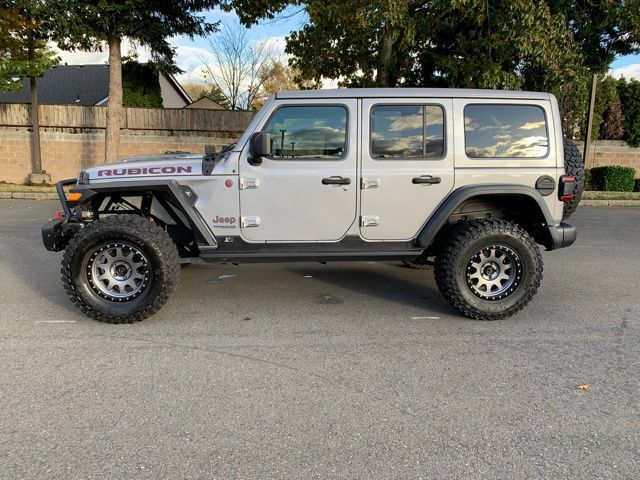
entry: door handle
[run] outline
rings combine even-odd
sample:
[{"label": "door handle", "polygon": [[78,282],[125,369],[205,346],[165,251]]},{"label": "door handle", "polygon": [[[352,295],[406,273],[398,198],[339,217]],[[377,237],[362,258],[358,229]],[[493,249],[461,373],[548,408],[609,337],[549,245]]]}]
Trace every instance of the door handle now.
[{"label": "door handle", "polygon": [[348,185],[351,183],[351,179],[347,177],[335,176],[331,176],[333,177],[323,178],[322,180],[322,184],[325,185]]},{"label": "door handle", "polygon": [[441,182],[441,178],[439,177],[434,177],[430,175],[424,175],[422,176],[413,178],[412,181],[413,184],[440,184]]}]

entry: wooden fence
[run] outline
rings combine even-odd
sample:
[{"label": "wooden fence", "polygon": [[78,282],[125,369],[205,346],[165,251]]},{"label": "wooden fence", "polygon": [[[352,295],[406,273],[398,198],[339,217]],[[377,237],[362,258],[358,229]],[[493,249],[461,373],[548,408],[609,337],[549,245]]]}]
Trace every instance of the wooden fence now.
[{"label": "wooden fence", "polygon": [[[178,131],[203,132],[242,132],[253,118],[254,112],[220,110],[178,109],[124,108],[121,128],[131,130]],[[46,105],[39,105],[40,126],[45,128],[82,129],[104,129],[106,124],[106,106]],[[0,127],[27,127],[31,125],[29,104],[6,104],[0,103]]]}]

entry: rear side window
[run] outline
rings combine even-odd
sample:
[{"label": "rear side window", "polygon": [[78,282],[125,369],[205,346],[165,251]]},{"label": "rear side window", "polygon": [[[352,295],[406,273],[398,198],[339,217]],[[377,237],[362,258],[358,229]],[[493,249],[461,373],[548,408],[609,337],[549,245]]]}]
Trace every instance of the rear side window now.
[{"label": "rear side window", "polygon": [[346,108],[339,106],[287,106],[278,109],[263,130],[271,134],[274,147],[274,157],[303,159],[308,158],[341,158],[345,155],[347,113]]},{"label": "rear side window", "polygon": [[465,148],[467,156],[473,158],[542,158],[548,155],[549,150],[548,131],[544,112],[541,107],[530,105],[507,105],[478,104],[466,106],[464,111],[465,123]]},{"label": "rear side window", "polygon": [[434,105],[379,105],[373,107],[371,111],[371,154],[373,158],[438,158],[444,156],[444,113],[442,107]]}]

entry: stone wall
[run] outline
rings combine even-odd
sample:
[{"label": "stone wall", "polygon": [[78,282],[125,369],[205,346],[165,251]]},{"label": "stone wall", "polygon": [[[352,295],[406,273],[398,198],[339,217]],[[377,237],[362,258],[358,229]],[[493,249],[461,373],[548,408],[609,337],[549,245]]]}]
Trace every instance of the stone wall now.
[{"label": "stone wall", "polygon": [[[590,167],[616,165],[635,168],[636,174],[636,178],[640,178],[640,148],[636,148],[630,147],[625,141],[618,141],[600,140],[593,143],[594,160]],[[576,140],[582,153],[584,143],[580,140]]]},{"label": "stone wall", "polygon": [[[52,183],[62,179],[75,177],[82,168],[104,162],[104,131],[82,132],[75,133],[41,130],[41,146],[42,168],[51,175]],[[240,136],[240,132],[235,133],[229,132],[223,135],[213,133],[209,135],[188,135],[183,132],[178,134],[167,132],[124,132],[121,137],[120,154],[122,158],[140,155],[163,153],[167,151],[187,151],[193,153],[204,153],[205,144],[215,145],[218,149],[225,145],[232,143]],[[31,134],[26,128],[0,129],[0,181],[12,183],[26,183],[31,172]]]},{"label": "stone wall", "polygon": [[[219,110],[124,108],[121,126],[121,142],[119,154],[121,158],[150,154],[159,154],[169,151],[187,151],[193,153],[204,153],[204,145],[213,145],[218,149],[237,140],[253,117],[253,112]],[[51,175],[52,181],[75,177],[82,168],[104,162],[104,130],[106,123],[106,106],[39,105],[42,169]],[[26,183],[32,170],[30,104],[0,104],[0,181],[15,183]]]}]

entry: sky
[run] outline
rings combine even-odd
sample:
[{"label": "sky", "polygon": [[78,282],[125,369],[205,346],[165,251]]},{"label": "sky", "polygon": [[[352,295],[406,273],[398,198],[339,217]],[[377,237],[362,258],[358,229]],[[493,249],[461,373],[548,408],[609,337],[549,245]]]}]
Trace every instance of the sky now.
[{"label": "sky", "polygon": [[[263,21],[247,30],[251,42],[266,42],[277,55],[284,55],[285,37],[291,32],[300,29],[305,22],[306,16],[301,7],[289,7],[274,20]],[[207,38],[196,38],[192,40],[186,37],[174,37],[170,42],[176,49],[176,65],[185,72],[176,76],[181,83],[196,82],[203,83],[203,59],[208,57],[209,46]],[[628,55],[617,59],[612,63],[610,73],[615,77],[635,78],[640,80],[640,55]],[[66,52],[58,51],[63,63],[72,64],[89,64],[106,63],[107,57],[107,52]],[[238,23],[238,19],[235,13],[222,11],[218,8],[205,14],[208,21],[221,21],[223,26]],[[138,46],[136,50],[140,61],[146,61],[149,57],[148,52]],[[132,46],[126,41],[123,45],[123,54],[127,54]],[[328,82],[326,86],[335,86],[333,82]]]}]

